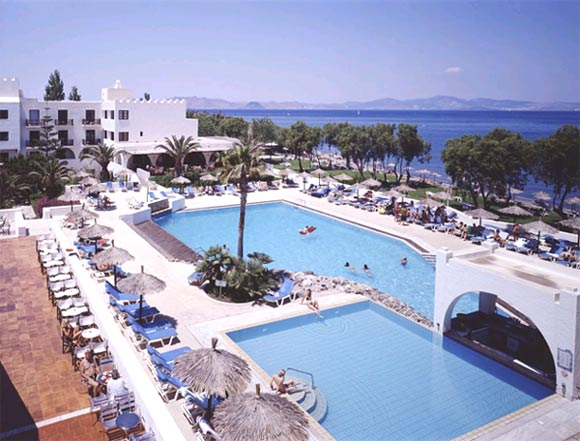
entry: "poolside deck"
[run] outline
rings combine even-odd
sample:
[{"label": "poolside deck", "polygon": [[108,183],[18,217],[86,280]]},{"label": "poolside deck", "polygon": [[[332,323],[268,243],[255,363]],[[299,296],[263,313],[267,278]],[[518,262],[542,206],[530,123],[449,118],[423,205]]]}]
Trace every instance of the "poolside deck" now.
[{"label": "poolside deck", "polygon": [[170,261],[176,261],[188,263],[194,263],[201,257],[198,253],[160,227],[154,221],[148,221],[135,225],[131,226],[156,249]]},{"label": "poolside deck", "polygon": [[34,238],[28,237],[1,241],[0,266],[0,348],[0,439],[68,439],[103,440],[107,439],[97,426],[86,423],[95,416],[85,415],[90,403],[85,389],[81,384],[79,374],[72,369],[70,354],[61,354],[60,330],[54,309],[48,299],[45,279],[41,272],[37,257]]}]

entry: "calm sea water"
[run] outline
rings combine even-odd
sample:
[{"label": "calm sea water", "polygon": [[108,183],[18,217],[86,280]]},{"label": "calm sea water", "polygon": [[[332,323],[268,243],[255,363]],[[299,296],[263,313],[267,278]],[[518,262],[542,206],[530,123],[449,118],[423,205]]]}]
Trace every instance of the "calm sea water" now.
[{"label": "calm sea water", "polygon": [[[241,117],[247,120],[265,118],[270,118],[276,124],[282,127],[287,127],[300,120],[311,126],[320,127],[327,123],[349,122],[354,125],[370,125],[378,123],[387,123],[396,124],[403,123],[416,124],[421,136],[432,143],[432,159],[429,164],[414,163],[415,168],[426,168],[445,176],[444,166],[441,160],[441,153],[447,140],[469,134],[484,134],[498,127],[521,133],[526,139],[531,140],[549,136],[564,124],[573,125],[580,125],[580,112],[566,111],[421,111],[407,110],[403,111],[339,110],[226,110],[222,112],[229,116]],[[524,196],[531,197],[532,193],[542,190],[551,193],[543,184],[531,181],[526,186]]]}]

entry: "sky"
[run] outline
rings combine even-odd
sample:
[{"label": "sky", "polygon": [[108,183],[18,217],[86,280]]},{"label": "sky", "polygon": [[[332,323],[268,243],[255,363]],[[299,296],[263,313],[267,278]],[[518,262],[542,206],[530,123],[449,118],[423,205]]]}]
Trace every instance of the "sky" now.
[{"label": "sky", "polygon": [[139,97],[146,91],[154,98],[185,96],[220,98],[232,101],[298,101],[316,103],[363,101],[385,98],[407,99],[446,95],[464,98],[479,98],[580,102],[580,1],[495,1],[491,0],[419,1],[196,1],[32,1],[0,0],[0,77],[18,77],[25,96],[42,98],[49,74],[55,69],[60,70],[67,92],[76,84],[83,99],[100,99],[100,90],[119,80]]}]

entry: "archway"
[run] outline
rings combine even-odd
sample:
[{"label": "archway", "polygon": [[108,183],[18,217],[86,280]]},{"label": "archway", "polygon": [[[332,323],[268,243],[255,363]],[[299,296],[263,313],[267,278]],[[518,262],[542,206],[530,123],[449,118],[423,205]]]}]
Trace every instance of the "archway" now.
[{"label": "archway", "polygon": [[155,162],[155,166],[158,167],[170,168],[175,166],[175,159],[166,153],[161,153],[158,157]]},{"label": "archway", "polygon": [[147,169],[151,167],[151,161],[147,154],[137,154],[130,157],[127,162],[127,168],[128,168],[134,171],[138,168]]},{"label": "archway", "polygon": [[199,152],[192,152],[185,156],[184,162],[186,165],[193,166],[199,166],[203,168],[207,167],[206,166],[206,162],[205,158],[203,154]]},{"label": "archway", "polygon": [[445,335],[489,356],[494,359],[550,387],[555,388],[556,372],[554,357],[542,332],[528,316],[505,300],[495,294],[484,292],[466,292],[454,298],[449,304],[446,315],[451,316],[451,327],[445,331]]},{"label": "archway", "polygon": [[71,149],[67,148],[59,148],[56,152],[56,156],[58,159],[67,160],[72,160],[76,159],[76,157],[74,153]]}]

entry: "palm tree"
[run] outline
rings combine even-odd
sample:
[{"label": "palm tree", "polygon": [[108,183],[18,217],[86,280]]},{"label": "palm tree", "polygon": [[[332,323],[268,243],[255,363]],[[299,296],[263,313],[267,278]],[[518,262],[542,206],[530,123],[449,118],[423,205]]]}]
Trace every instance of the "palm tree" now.
[{"label": "palm tree", "polygon": [[238,237],[237,258],[243,259],[243,246],[247,197],[247,186],[249,177],[258,174],[260,170],[259,163],[259,146],[250,141],[249,143],[245,144],[238,142],[234,144],[234,148],[227,152],[223,158],[223,163],[225,170],[223,177],[227,180],[234,178],[238,178],[240,187],[240,214],[238,228]]},{"label": "palm tree", "polygon": [[100,142],[98,145],[85,147],[81,152],[80,159],[83,160],[89,159],[91,162],[95,162],[101,167],[100,176],[101,181],[110,181],[110,175],[107,167],[109,163],[114,161],[115,155],[123,151],[116,150],[114,147],[108,146]]},{"label": "palm tree", "polygon": [[186,139],[183,135],[179,138],[173,134],[171,138],[165,137],[165,144],[158,145],[156,148],[160,148],[166,151],[164,152],[175,160],[175,176],[181,176],[183,171],[184,161],[188,154],[196,150],[200,145],[196,142],[195,142],[193,137],[189,136]]},{"label": "palm tree", "polygon": [[34,179],[37,180],[42,191],[47,197],[51,199],[59,195],[63,187],[63,183],[69,179],[68,175],[72,171],[67,165],[67,161],[62,161],[53,156],[50,156],[40,161],[36,159],[33,163],[34,171],[30,172],[29,176]]}]

